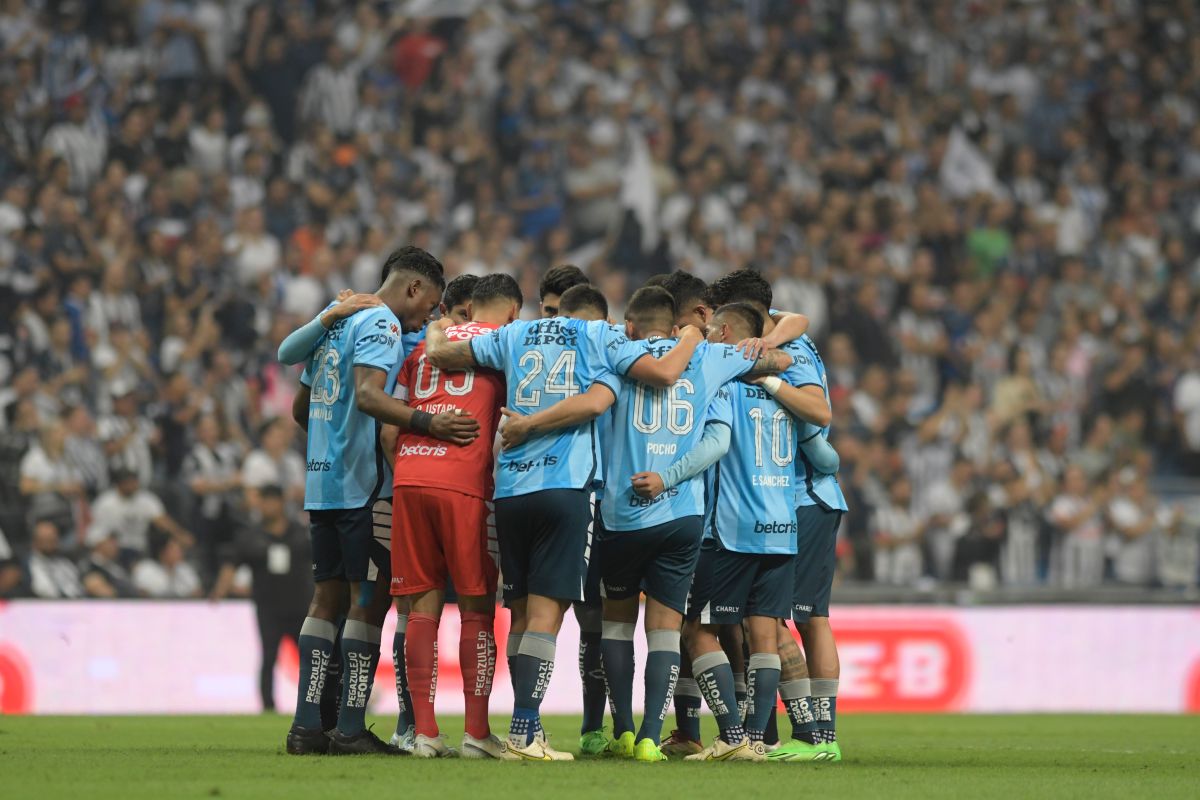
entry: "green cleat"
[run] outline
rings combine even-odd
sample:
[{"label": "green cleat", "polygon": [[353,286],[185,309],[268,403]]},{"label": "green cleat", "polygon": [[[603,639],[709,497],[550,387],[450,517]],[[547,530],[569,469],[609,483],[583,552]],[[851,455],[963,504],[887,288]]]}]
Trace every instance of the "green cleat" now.
[{"label": "green cleat", "polygon": [[608,739],[603,728],[598,730],[588,732],[583,734],[580,739],[580,751],[581,755],[590,756],[599,756],[604,755],[608,748]]},{"label": "green cleat", "polygon": [[820,745],[826,755],[823,760],[826,762],[838,762],[842,761],[842,753],[838,742],[835,741],[831,742],[826,742]]},{"label": "green cleat", "polygon": [[640,762],[660,762],[668,760],[667,756],[662,753],[659,745],[647,738],[645,738],[637,742],[634,752],[634,760]]},{"label": "green cleat", "polygon": [[635,734],[631,731],[626,731],[616,738],[610,741],[607,746],[606,754],[610,757],[629,759],[634,757],[635,745]]},{"label": "green cleat", "polygon": [[778,762],[808,762],[821,761],[826,758],[826,751],[823,746],[793,739],[767,754],[767,760]]}]

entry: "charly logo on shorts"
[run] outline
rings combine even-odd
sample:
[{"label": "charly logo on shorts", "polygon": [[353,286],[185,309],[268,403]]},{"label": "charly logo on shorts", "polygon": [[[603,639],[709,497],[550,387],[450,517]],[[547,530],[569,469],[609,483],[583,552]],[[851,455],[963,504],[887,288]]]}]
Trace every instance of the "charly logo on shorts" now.
[{"label": "charly logo on shorts", "polygon": [[738,613],[740,609],[740,606],[732,605],[734,606],[726,605],[717,605],[714,609],[716,613]]}]

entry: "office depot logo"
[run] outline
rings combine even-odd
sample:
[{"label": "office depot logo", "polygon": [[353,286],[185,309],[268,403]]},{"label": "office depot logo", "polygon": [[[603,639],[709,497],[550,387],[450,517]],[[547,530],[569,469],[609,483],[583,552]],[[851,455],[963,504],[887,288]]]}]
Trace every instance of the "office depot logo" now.
[{"label": "office depot logo", "polygon": [[926,618],[866,621],[838,620],[835,616],[833,623],[841,664],[841,676],[839,690],[839,710],[871,712],[938,712],[963,710],[966,692],[971,678],[971,652],[965,637],[956,620]]}]

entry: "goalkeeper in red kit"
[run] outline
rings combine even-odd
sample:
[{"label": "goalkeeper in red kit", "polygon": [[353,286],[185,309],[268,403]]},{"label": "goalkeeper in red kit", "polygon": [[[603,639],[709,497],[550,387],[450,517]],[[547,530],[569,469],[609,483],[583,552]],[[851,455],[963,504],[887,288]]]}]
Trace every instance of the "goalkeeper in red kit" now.
[{"label": "goalkeeper in red kit", "polygon": [[[459,654],[463,675],[466,721],[460,756],[470,758],[504,758],[504,744],[489,731],[488,707],[496,661],[496,647],[493,629],[498,570],[488,545],[488,503],[493,495],[493,443],[505,394],[504,375],[488,369],[442,371],[428,362],[423,342],[405,359],[396,384],[396,396],[420,413],[435,414],[459,409],[480,422],[480,436],[468,446],[456,447],[428,436],[406,431],[398,434],[395,446],[391,594],[411,601],[404,654],[415,725],[415,756],[433,758],[454,754],[440,735],[434,707],[437,679],[437,636],[448,578],[455,588],[461,617]],[[508,275],[491,275],[478,280],[470,300],[471,322],[449,328],[445,333],[451,341],[486,335],[517,318],[524,301],[518,284]]]}]

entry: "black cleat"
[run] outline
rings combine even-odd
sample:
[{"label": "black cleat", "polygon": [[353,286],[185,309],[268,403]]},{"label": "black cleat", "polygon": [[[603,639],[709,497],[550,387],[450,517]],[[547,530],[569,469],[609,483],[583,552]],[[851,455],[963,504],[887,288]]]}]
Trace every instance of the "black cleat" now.
[{"label": "black cleat", "polygon": [[335,728],[328,734],[329,742],[328,751],[330,755],[384,755],[391,756],[408,755],[408,753],[385,742],[375,735],[372,730],[366,729],[354,735],[345,735]]},{"label": "black cleat", "polygon": [[293,726],[289,731],[286,738],[286,753],[294,755],[310,755],[327,754],[330,749],[330,740],[323,730]]}]

